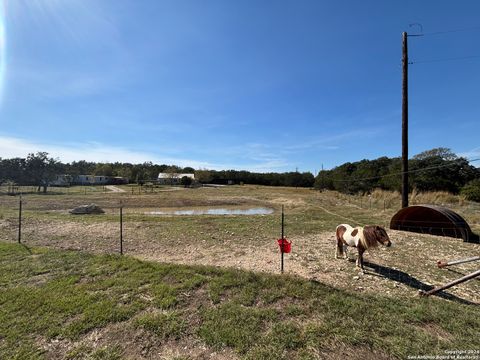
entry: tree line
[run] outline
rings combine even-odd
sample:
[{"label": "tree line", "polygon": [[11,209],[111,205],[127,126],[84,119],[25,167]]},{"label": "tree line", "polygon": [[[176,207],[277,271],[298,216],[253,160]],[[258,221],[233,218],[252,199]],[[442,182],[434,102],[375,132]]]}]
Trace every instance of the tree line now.
[{"label": "tree line", "polygon": [[[76,161],[66,164],[52,158],[45,151],[34,154],[30,154],[25,158],[0,159],[0,183],[10,182],[20,185],[34,185],[46,189],[56,176],[66,174],[74,177],[78,175],[115,176],[127,178],[130,183],[142,184],[155,181],[160,173],[194,173],[196,181],[201,183],[224,184],[251,184],[273,186],[314,187],[321,190],[326,189],[352,194],[370,192],[377,188],[394,191],[401,191],[401,159],[384,157],[373,160],[364,160],[352,163],[348,162],[332,169],[321,171],[315,178],[310,172],[256,173],[247,171],[229,170],[220,171],[203,169],[197,170],[190,167],[183,168],[175,165],[159,165],[148,162],[142,164],[120,163],[101,163],[82,161]],[[445,191],[456,194],[462,191],[479,197],[480,169],[469,164],[468,160],[453,153],[450,149],[438,148],[420,153],[409,160],[409,188],[421,191]]]},{"label": "tree line", "polygon": [[269,173],[255,173],[247,171],[227,170],[223,171],[207,170],[196,170],[195,175],[196,179],[202,183],[223,184],[250,184],[272,186],[303,187],[313,187],[315,180],[313,174],[309,172],[299,173],[301,172]]},{"label": "tree line", "polygon": [[197,181],[201,183],[226,184],[251,184],[275,186],[313,187],[315,181],[314,176],[310,173],[289,172],[285,173],[254,173],[246,171],[229,170],[225,171],[205,170],[196,170],[191,167],[181,167],[174,165],[160,165],[147,162],[140,164],[122,163],[118,162],[112,163],[100,163],[83,161],[76,161],[65,164],[51,157],[45,152],[39,152],[30,154],[25,158],[0,159],[0,183],[14,183],[18,185],[34,185],[45,189],[59,175],[68,175],[72,177],[79,175],[93,175],[98,176],[121,177],[128,179],[130,183],[144,184],[150,182],[154,182],[158,177],[158,173],[168,173],[172,174],[185,173],[194,173]]},{"label": "tree line", "polygon": [[[429,191],[444,191],[457,194],[468,184],[476,179],[480,178],[480,169],[470,165],[467,159],[459,157],[448,148],[435,148],[416,155],[409,161],[409,188],[424,192]],[[320,171],[315,180],[315,188],[320,189],[328,189],[350,194],[370,192],[376,188],[393,191],[401,191],[401,158],[380,157],[374,160],[364,160],[356,162],[343,164],[330,170]]]}]

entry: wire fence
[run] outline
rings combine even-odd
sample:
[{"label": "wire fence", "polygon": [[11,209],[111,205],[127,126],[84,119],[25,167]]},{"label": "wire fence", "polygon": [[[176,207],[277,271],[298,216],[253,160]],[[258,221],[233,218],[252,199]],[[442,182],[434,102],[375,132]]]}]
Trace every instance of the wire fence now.
[{"label": "wire fence", "polygon": [[[104,253],[123,253],[123,237],[124,225],[122,213],[123,206],[113,207],[102,207],[110,221],[97,218],[93,215],[87,219],[74,215],[67,221],[63,218],[64,210],[39,210],[34,207],[29,207],[29,200],[22,196],[17,196],[18,203],[14,205],[11,200],[5,207],[0,216],[0,240],[11,242],[14,241],[24,244],[55,247],[65,249],[89,251]],[[119,221],[111,221],[113,216]]]},{"label": "wire fence", "polygon": [[[17,196],[11,198],[7,205],[9,209],[6,215],[0,215],[0,222],[3,222],[1,238],[10,241],[17,240],[18,242],[27,241],[45,245],[47,237],[51,243],[58,247],[86,250],[91,246],[93,250],[102,252],[123,253],[124,249],[124,235],[134,235],[142,230],[143,224],[152,233],[156,233],[152,227],[159,227],[163,226],[157,222],[139,224],[138,213],[133,219],[125,216],[124,209],[129,205],[118,200],[116,204],[101,204],[108,218],[96,218],[93,214],[88,219],[74,216],[66,221],[64,215],[68,210],[55,208],[47,211],[28,207],[28,197]],[[354,212],[348,216],[319,204],[314,206],[325,213],[337,218],[339,222],[346,222],[354,226],[375,225],[372,220],[372,212],[377,221],[377,225],[381,225],[388,229],[391,225],[391,215],[399,208],[387,206],[387,201],[365,202],[361,199],[355,200],[349,203],[360,210],[369,209],[369,213]],[[396,223],[394,229],[419,233],[462,238],[468,229],[462,229],[460,225],[444,220],[410,220]],[[314,222],[319,220],[318,215],[310,219],[307,214],[305,221]],[[128,251],[127,245],[124,250]]]},{"label": "wire fence", "polygon": [[[193,262],[204,253],[205,241],[189,237],[190,244],[172,243],[169,237],[169,228],[175,220],[166,216],[163,221],[145,221],[129,214],[129,205],[119,201],[115,204],[101,204],[105,214],[101,216],[81,216],[71,215],[71,219],[65,217],[66,209],[39,210],[36,202],[29,203],[28,197],[6,197],[9,201],[2,201],[1,208],[9,210],[0,212],[0,241],[16,242],[30,246],[46,246],[54,248],[106,254],[127,254],[162,261],[175,262],[175,252],[184,254],[186,260]],[[434,287],[428,282],[422,281],[422,275],[416,275],[412,270],[393,265],[384,259],[380,261],[375,253],[368,254],[365,264],[368,274],[391,280],[399,284],[403,284],[412,289],[430,291]],[[312,243],[297,246],[294,241],[292,252],[302,262],[302,266],[309,268],[325,261],[331,261],[329,252],[325,255],[325,248],[320,248]],[[341,221],[362,226],[366,225],[361,221],[362,213],[357,211],[352,217],[343,215],[333,207],[317,206],[315,207]],[[443,221],[434,221],[438,229],[446,234],[452,226]],[[231,245],[220,235],[213,246],[227,248]],[[232,245],[231,252],[237,255],[238,234],[230,238]],[[423,227],[410,224],[410,230],[420,233],[430,233]],[[442,293],[441,296],[457,301],[464,302],[460,297]],[[258,228],[244,229],[242,234],[258,232]],[[287,272],[290,270],[290,262],[294,257],[285,259]],[[251,252],[251,257],[255,258],[255,245],[246,250]],[[278,238],[272,233],[271,239],[272,247],[277,248],[274,239]],[[387,213],[385,213],[385,227],[388,227]],[[199,220],[199,223],[208,223],[213,220]],[[321,215],[309,220],[317,222]],[[334,246],[329,242],[324,242],[325,246]],[[277,264],[273,264],[272,270],[277,269]],[[255,270],[257,265],[252,265],[251,270]],[[199,233],[201,229],[196,229],[193,233]],[[126,218],[124,210],[128,210]]]}]

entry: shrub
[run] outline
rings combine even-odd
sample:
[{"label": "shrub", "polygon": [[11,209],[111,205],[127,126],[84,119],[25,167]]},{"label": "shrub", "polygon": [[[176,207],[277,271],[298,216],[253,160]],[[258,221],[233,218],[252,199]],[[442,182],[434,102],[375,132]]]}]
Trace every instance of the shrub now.
[{"label": "shrub", "polygon": [[468,200],[479,202],[480,202],[480,179],[474,179],[466,184],[461,190],[461,194]]},{"label": "shrub", "polygon": [[191,185],[193,181],[190,177],[184,176],[180,179],[181,186],[182,184],[185,187],[187,187]]}]

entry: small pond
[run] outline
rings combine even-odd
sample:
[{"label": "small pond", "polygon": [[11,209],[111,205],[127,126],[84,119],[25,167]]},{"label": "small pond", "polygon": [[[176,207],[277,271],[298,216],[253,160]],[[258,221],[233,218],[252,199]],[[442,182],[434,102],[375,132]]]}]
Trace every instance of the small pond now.
[{"label": "small pond", "polygon": [[261,208],[237,209],[216,208],[214,209],[203,209],[187,210],[165,211],[158,211],[148,212],[145,214],[154,215],[187,215],[191,216],[200,215],[266,215],[271,214],[275,211],[270,208],[265,208],[259,207]]}]

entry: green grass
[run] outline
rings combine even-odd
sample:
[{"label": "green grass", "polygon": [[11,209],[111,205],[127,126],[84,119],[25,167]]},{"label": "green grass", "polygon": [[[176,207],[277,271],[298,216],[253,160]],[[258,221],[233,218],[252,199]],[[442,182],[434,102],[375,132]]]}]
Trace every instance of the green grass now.
[{"label": "green grass", "polygon": [[[359,349],[370,354],[380,353],[399,358],[417,354],[442,354],[449,349],[479,349],[480,309],[476,307],[434,298],[389,298],[380,294],[376,296],[343,291],[315,282],[294,277],[267,275],[208,267],[161,264],[140,261],[129,257],[90,255],[86,253],[30,248],[21,245],[0,243],[0,359],[40,359],[54,356],[41,346],[41,339],[48,343],[58,340],[71,345],[57,356],[70,359],[119,359],[133,352],[140,356],[142,349],[149,349],[153,355],[160,344],[180,344],[194,348],[202,343],[212,352],[228,348],[245,359],[313,359],[319,353]],[[88,335],[94,331],[103,331],[105,342],[97,346],[90,344]],[[142,332],[129,343],[121,340],[132,337],[136,331]],[[188,358],[188,352],[178,357]]]},{"label": "green grass", "polygon": [[136,326],[144,329],[153,333],[161,340],[172,338],[178,340],[187,332],[187,325],[181,314],[174,312],[170,312],[168,313],[155,313],[153,314],[149,313],[139,316],[136,320]]},{"label": "green grass", "polygon": [[[372,223],[387,224],[391,217],[400,207],[400,194],[376,190],[371,196],[351,196],[334,192],[320,192],[308,189],[282,188],[254,186],[234,186],[217,189],[205,188],[138,194],[135,186],[122,186],[128,191],[121,193],[103,192],[103,187],[80,187],[56,188],[46,194],[30,193],[24,196],[24,209],[25,219],[44,221],[67,221],[91,223],[108,222],[118,222],[119,204],[123,201],[125,221],[157,224],[166,222],[176,229],[183,229],[185,225],[197,226],[200,231],[208,230],[208,222],[217,230],[225,226],[225,230],[247,234],[251,228],[262,229],[264,233],[279,232],[279,213],[282,204],[285,204],[287,235],[301,235],[313,233],[319,230],[329,230],[345,219],[324,211],[322,207],[346,218],[351,218],[362,224]],[[145,212],[168,208],[175,209],[235,206],[262,206],[275,208],[276,214],[266,216],[230,217],[226,216],[168,217],[145,215]],[[428,203],[448,206],[465,217],[477,232],[480,228],[478,213],[480,204],[464,201],[461,197],[440,193],[415,193],[411,193],[411,203]],[[16,219],[18,211],[18,197],[0,196],[0,219]],[[76,206],[94,202],[106,210],[106,214],[99,216],[72,216],[65,213]]]},{"label": "green grass", "polygon": [[[112,255],[95,256],[79,252],[67,252],[0,243],[0,358],[24,358],[115,359],[147,353],[153,358],[160,346],[188,349],[177,358],[189,358],[189,350],[205,345],[207,354],[222,350],[233,351],[242,359],[315,359],[321,354],[341,354],[345,351],[360,351],[373,358],[377,354],[401,358],[416,354],[444,354],[444,349],[480,349],[480,342],[476,331],[480,326],[480,308],[433,298],[428,299],[386,296],[344,291],[300,278],[264,275],[238,270],[150,263]],[[195,242],[212,251],[222,247],[235,254],[247,251],[256,244],[280,236],[280,205],[286,203],[286,237],[293,237],[331,231],[338,223],[348,221],[335,214],[364,223],[385,224],[396,210],[397,195],[375,192],[370,210],[369,198],[299,189],[235,186],[221,189],[201,189],[138,195],[127,193],[103,193],[100,188],[84,194],[81,188],[71,189],[71,193],[29,194],[24,197],[23,239],[27,243],[69,245],[69,240],[89,241],[84,248],[93,251],[117,251],[118,203],[124,200],[124,237],[129,241],[152,243],[154,251]],[[143,214],[161,208],[215,207],[236,205],[273,207],[276,213],[264,216],[199,216],[163,217]],[[16,239],[18,197],[0,196],[0,239],[12,242]],[[71,216],[65,210],[93,201],[106,209],[107,214],[96,216]],[[450,205],[468,219],[474,230],[479,229],[478,204],[459,202]],[[397,252],[402,271],[409,272],[416,269],[418,260],[407,253]],[[68,348],[54,354],[43,346],[57,341],[68,344]],[[106,334],[100,344],[93,345],[88,338],[97,330]],[[444,283],[444,273],[429,273],[429,280],[435,283]],[[48,229],[60,229],[72,223],[80,225],[65,233],[50,233]],[[434,240],[422,239],[426,245],[439,246]],[[382,197],[387,199],[387,207],[384,213]],[[103,229],[109,229],[108,237],[102,237]],[[91,224],[88,234],[80,231]],[[427,195],[417,193],[420,202]],[[441,202],[448,198],[437,196]]]}]

